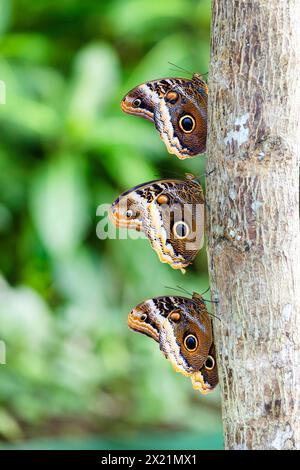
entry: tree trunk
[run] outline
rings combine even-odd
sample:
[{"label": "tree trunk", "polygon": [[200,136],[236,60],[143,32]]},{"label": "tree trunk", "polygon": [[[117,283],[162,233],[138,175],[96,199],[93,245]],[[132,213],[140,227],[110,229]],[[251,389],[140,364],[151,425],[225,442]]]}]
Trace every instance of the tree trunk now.
[{"label": "tree trunk", "polygon": [[214,308],[214,312],[222,321],[214,320],[215,339],[218,355],[225,440],[226,449],[300,449],[300,313],[299,230],[298,161],[300,134],[299,122],[300,110],[300,2],[296,0],[213,0],[211,59],[209,78],[208,171],[215,170],[207,179],[208,227],[208,252],[212,294],[219,302]]}]

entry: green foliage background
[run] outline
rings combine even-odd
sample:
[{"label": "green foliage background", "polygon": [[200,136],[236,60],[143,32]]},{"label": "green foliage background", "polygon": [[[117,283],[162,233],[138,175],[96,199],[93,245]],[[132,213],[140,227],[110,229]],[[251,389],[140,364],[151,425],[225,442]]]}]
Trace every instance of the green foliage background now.
[{"label": "green foliage background", "polygon": [[168,448],[219,447],[221,443],[221,427],[218,392],[204,398],[192,389],[190,381],[173,371],[155,343],[127,330],[128,311],[143,299],[169,293],[165,286],[181,286],[200,292],[208,287],[205,249],[185,276],[160,263],[146,240],[99,240],[96,236],[96,209],[99,204],[112,202],[120,192],[142,182],[161,176],[183,175],[186,170],[202,176],[205,166],[205,157],[183,162],[168,154],[152,125],[146,121],[121,113],[119,101],[129,89],[143,81],[166,76],[188,76],[183,72],[170,70],[169,60],[191,71],[207,72],[209,51],[210,0],[112,0],[106,1],[78,0],[0,0],[0,78],[6,87],[6,104],[0,104],[0,270],[0,337],[6,344],[8,364],[0,366],[0,434],[3,444],[30,441],[25,446],[45,447],[113,448]]}]

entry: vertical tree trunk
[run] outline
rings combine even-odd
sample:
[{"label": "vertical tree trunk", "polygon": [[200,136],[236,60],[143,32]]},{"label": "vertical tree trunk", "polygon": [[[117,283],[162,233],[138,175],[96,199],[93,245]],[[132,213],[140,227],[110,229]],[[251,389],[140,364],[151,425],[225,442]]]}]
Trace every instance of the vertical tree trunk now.
[{"label": "vertical tree trunk", "polygon": [[208,171],[216,169],[207,179],[208,221],[208,254],[212,293],[219,301],[214,312],[222,321],[214,320],[215,339],[218,353],[225,439],[225,447],[231,449],[300,449],[300,415],[299,410],[300,388],[300,279],[299,266],[300,242],[299,233],[298,160],[300,137],[299,117],[300,113],[300,2],[296,0],[213,0],[211,63],[209,77]]}]

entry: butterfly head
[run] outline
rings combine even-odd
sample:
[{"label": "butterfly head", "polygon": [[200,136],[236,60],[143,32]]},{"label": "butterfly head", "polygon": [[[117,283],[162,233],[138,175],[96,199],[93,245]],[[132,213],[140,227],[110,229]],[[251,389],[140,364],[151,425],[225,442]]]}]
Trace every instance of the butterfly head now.
[{"label": "butterfly head", "polygon": [[209,95],[208,94],[208,86],[206,82],[202,79],[202,75],[198,73],[194,73],[192,79],[192,81],[198,89],[200,93],[201,93],[205,96]]}]

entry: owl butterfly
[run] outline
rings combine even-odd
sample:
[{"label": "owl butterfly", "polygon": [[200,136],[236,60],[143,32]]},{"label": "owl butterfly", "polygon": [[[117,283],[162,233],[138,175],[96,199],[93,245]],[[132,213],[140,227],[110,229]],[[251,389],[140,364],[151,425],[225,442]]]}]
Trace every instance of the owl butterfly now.
[{"label": "owl butterfly", "polygon": [[179,78],[166,78],[147,82],[136,87],[130,91],[123,99],[121,103],[121,109],[127,113],[142,117],[154,123],[169,152],[176,155],[180,159],[190,158],[205,152],[206,148],[207,122],[207,103],[208,87],[199,74],[195,73],[191,79]]},{"label": "owl butterfly", "polygon": [[176,371],[191,378],[193,388],[204,394],[211,393],[218,383],[218,374],[211,322],[204,300],[199,294],[194,293],[192,299],[180,296],[171,296],[159,297],[144,301],[138,305],[128,314],[128,326],[133,330],[149,336],[157,342],[165,356],[169,360]]},{"label": "owl butterfly", "polygon": [[121,194],[112,205],[110,209],[110,217],[117,227],[131,228],[145,233],[149,240],[151,245],[158,255],[161,262],[170,264],[172,268],[184,270],[194,259],[204,242],[204,199],[202,187],[192,174],[187,174],[185,180],[168,179],[156,180],[139,185]]}]

